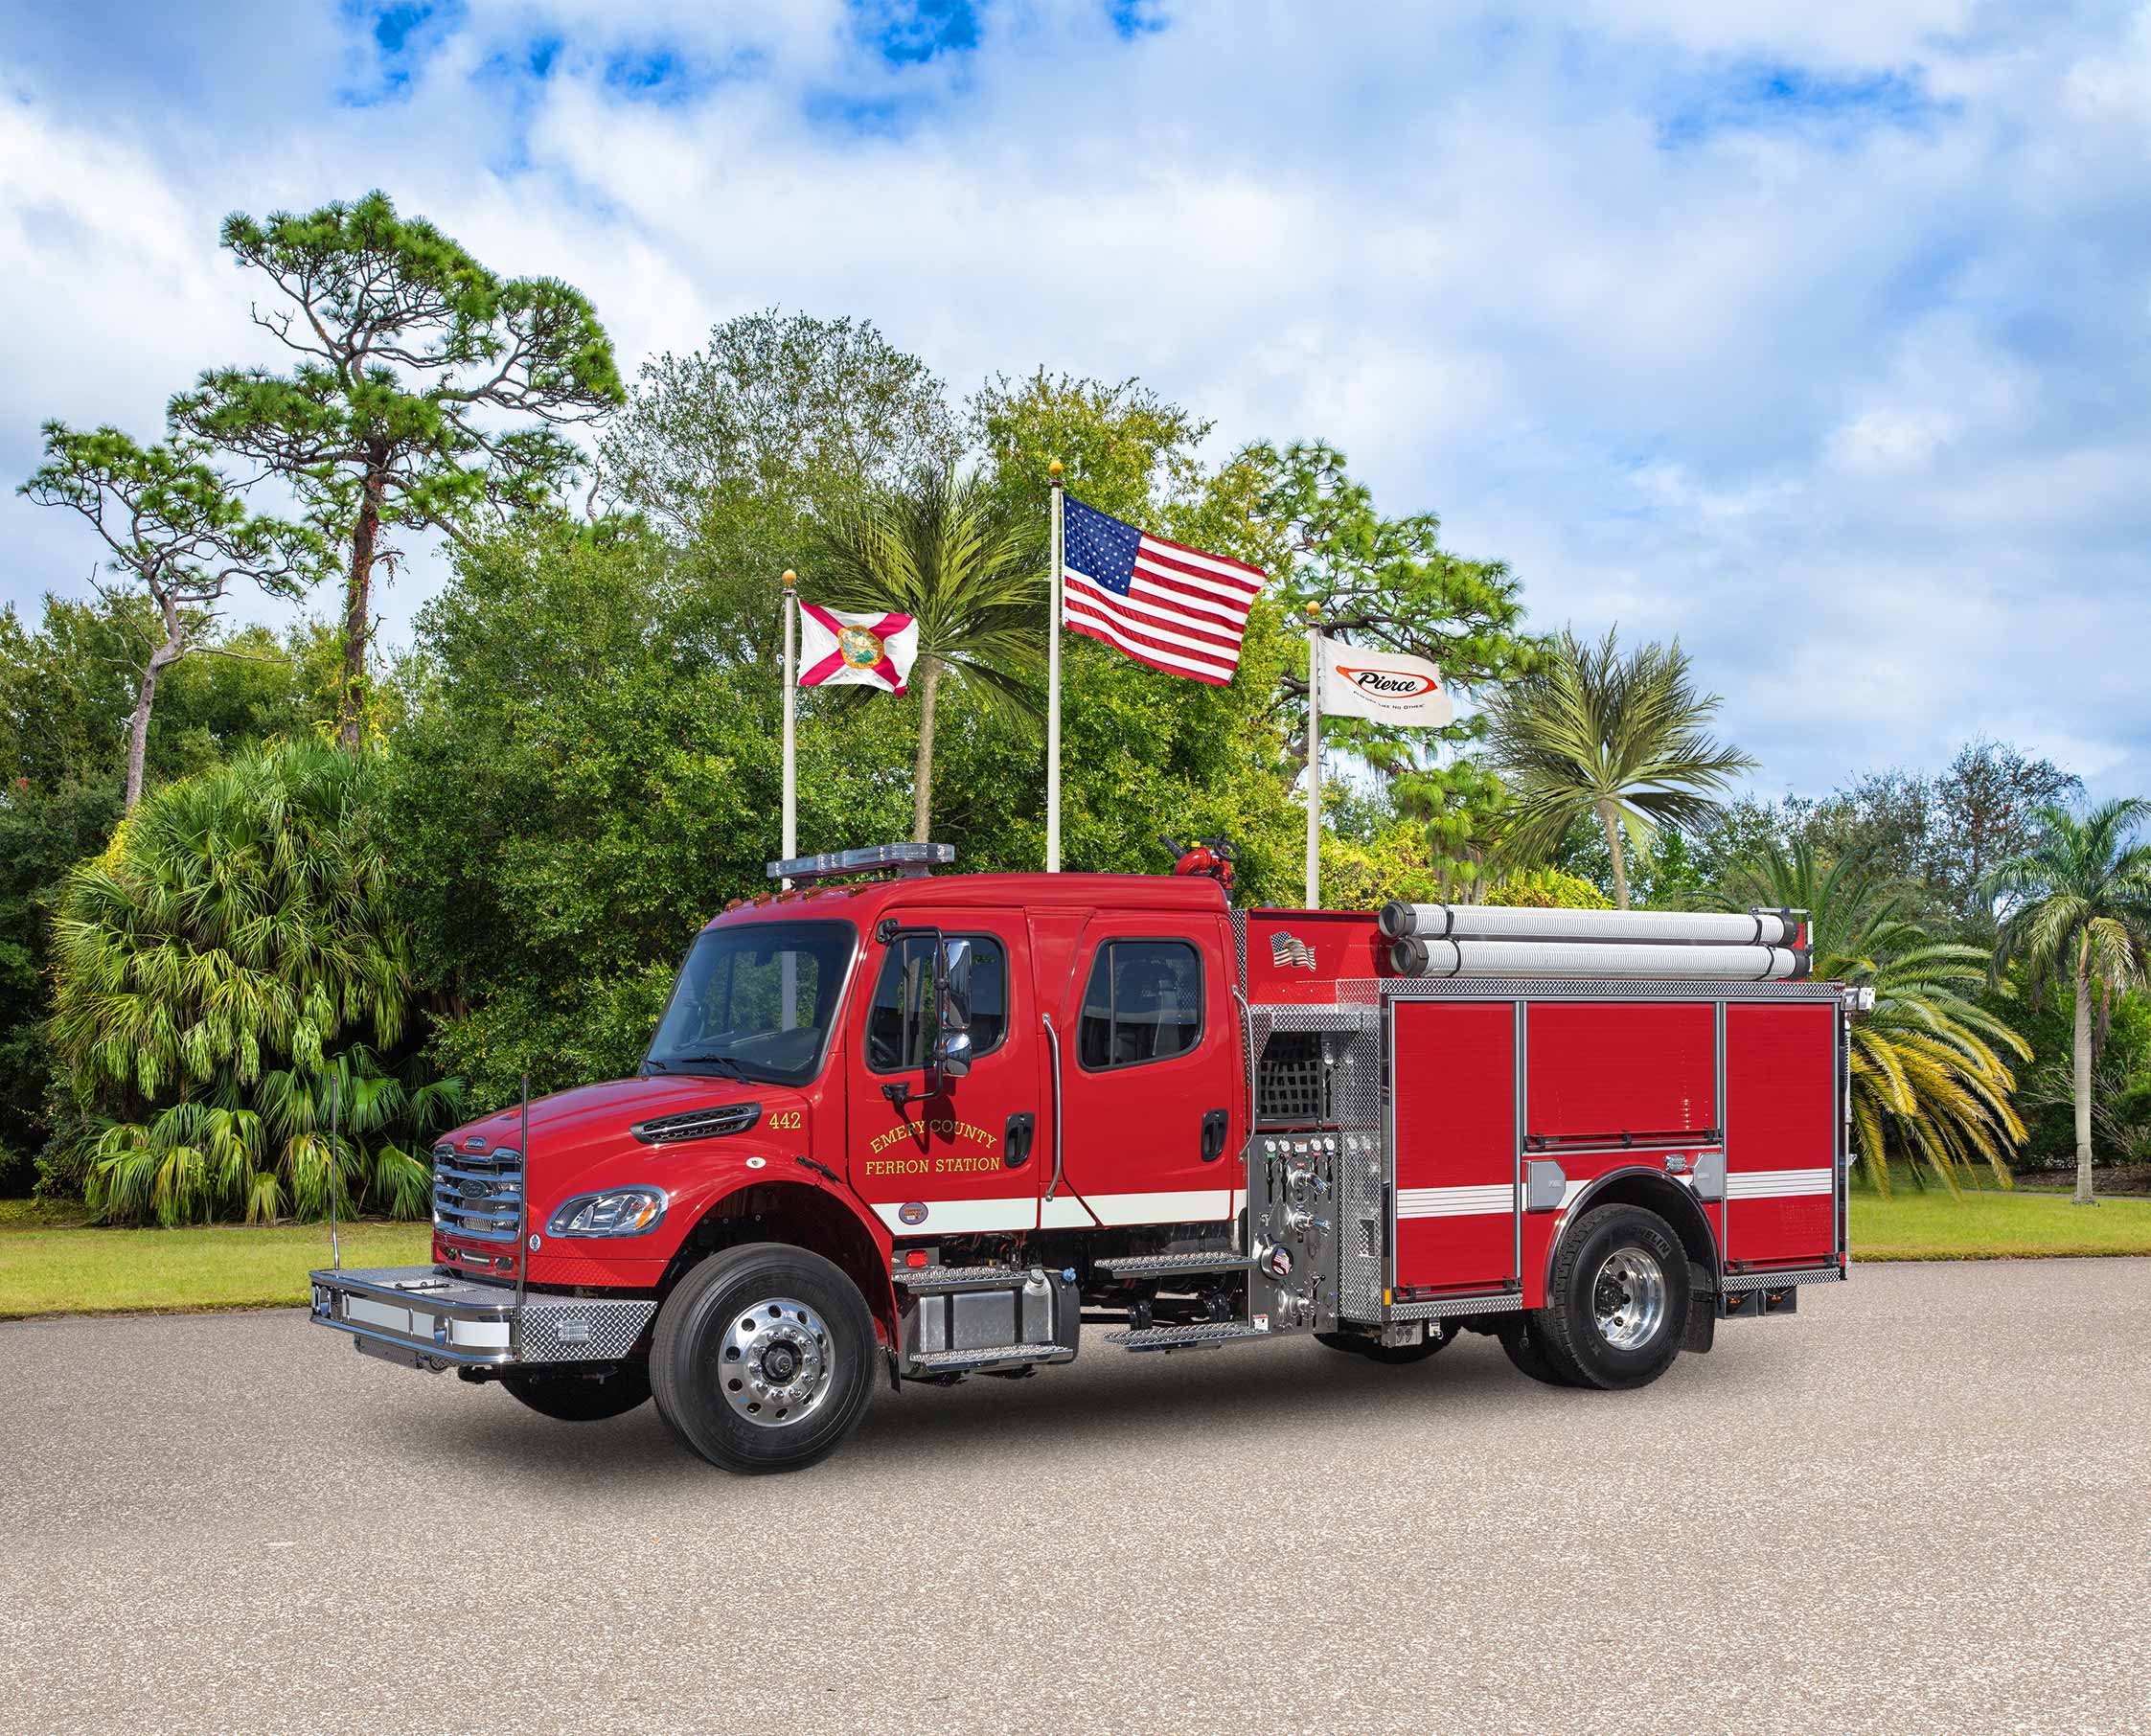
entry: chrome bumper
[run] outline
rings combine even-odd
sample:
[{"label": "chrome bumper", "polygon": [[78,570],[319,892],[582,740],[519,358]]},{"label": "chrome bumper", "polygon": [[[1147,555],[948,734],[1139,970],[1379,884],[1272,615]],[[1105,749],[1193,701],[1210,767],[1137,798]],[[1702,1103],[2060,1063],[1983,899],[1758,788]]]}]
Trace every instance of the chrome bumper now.
[{"label": "chrome bumper", "polygon": [[514,1288],[446,1276],[431,1267],[311,1271],[311,1321],[351,1335],[359,1350],[421,1369],[613,1361],[627,1357],[645,1339],[658,1304],[652,1300],[527,1294],[518,1307]]}]

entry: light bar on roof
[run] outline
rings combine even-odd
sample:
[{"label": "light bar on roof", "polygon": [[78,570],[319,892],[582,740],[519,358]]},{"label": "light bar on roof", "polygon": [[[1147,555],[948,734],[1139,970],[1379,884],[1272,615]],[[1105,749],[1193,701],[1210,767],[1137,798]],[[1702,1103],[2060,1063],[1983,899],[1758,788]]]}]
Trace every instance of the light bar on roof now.
[{"label": "light bar on roof", "polygon": [[926,875],[933,868],[953,865],[954,846],[944,843],[897,842],[768,862],[766,868],[767,878],[799,883],[850,875],[882,872],[906,878]]}]

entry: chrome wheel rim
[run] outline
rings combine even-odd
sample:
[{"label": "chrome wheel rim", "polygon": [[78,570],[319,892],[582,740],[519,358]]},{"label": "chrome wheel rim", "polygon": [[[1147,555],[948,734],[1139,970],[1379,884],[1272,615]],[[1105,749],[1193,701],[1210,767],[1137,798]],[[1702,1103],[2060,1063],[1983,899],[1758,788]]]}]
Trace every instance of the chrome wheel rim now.
[{"label": "chrome wheel rim", "polygon": [[1595,1326],[1600,1337],[1614,1350],[1633,1351],[1653,1339],[1666,1313],[1668,1287],[1663,1269],[1653,1254],[1636,1247],[1617,1249],[1603,1262],[1592,1284],[1592,1304]]},{"label": "chrome wheel rim", "polygon": [[727,1402],[736,1413],[758,1428],[792,1427],[813,1413],[825,1400],[832,1385],[830,1336],[825,1323],[810,1307],[789,1296],[763,1299],[737,1315],[724,1332],[718,1350],[718,1380]]}]

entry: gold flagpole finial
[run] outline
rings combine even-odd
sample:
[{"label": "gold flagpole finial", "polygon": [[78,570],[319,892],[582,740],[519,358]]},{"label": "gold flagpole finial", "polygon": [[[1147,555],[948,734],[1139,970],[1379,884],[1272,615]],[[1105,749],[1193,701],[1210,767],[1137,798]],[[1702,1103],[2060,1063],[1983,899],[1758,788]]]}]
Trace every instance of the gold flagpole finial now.
[{"label": "gold flagpole finial", "polygon": [[796,580],[796,573],[788,568],[782,575],[782,583],[785,589],[789,591],[795,587]]},{"label": "gold flagpole finial", "polygon": [[1306,613],[1311,624],[1319,621],[1321,614],[1321,605],[1316,602],[1309,602],[1306,605]]},{"label": "gold flagpole finial", "polygon": [[1048,474],[1050,479],[1058,481],[1063,473],[1063,463],[1057,458],[1048,461]]}]

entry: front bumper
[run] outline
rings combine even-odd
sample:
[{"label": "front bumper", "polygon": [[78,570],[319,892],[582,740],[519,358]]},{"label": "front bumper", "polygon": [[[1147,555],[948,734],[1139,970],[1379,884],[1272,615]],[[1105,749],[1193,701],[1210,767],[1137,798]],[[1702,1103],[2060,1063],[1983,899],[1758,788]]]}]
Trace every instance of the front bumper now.
[{"label": "front bumper", "polygon": [[311,1321],[352,1335],[357,1349],[416,1368],[499,1367],[618,1361],[644,1344],[658,1305],[654,1300],[527,1293],[518,1306],[514,1287],[446,1276],[432,1267],[311,1271]]}]

